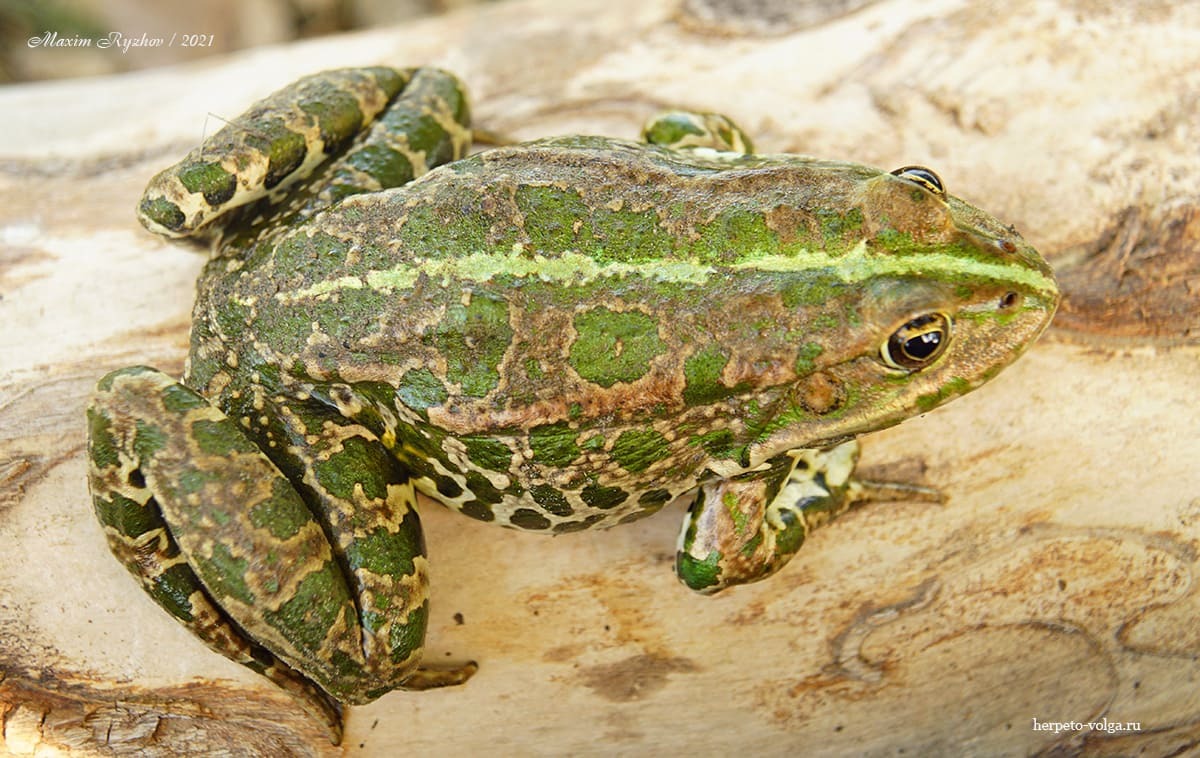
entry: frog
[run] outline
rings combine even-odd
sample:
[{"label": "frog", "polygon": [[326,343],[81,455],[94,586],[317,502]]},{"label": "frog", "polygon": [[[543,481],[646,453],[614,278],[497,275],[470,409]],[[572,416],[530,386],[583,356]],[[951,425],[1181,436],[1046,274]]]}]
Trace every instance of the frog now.
[{"label": "frog", "polygon": [[636,523],[671,505],[686,510],[674,567],[684,586],[707,595],[782,571],[811,531],[887,490],[855,475],[860,436],[925,413],[988,382],[1038,339],[1057,309],[1059,291],[1051,267],[1015,229],[949,193],[932,169],[909,165],[892,171],[796,154],[756,153],[747,134],[721,114],[674,110],[651,119],[639,140],[574,134],[492,146],[471,155],[470,105],[457,77],[434,68],[365,67],[312,74],[269,96],[150,181],[137,211],[149,231],[209,251],[197,284],[188,358],[180,379],[143,365],[115,370],[101,379],[87,409],[90,492],[110,549],[157,603],[213,649],[271,679],[339,740],[343,710],[390,692],[459,685],[476,673],[477,663],[440,668],[421,663],[429,611],[429,565],[418,513],[418,495],[480,521],[553,536]]}]

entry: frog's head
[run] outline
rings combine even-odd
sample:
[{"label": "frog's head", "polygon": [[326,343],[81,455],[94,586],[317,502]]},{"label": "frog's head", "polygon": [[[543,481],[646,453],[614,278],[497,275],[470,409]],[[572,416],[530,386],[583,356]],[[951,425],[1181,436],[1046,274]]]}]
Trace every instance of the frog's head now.
[{"label": "frog's head", "polygon": [[863,178],[847,199],[861,214],[857,240],[826,271],[833,281],[825,313],[838,313],[838,336],[817,334],[796,380],[772,410],[774,431],[756,452],[755,459],[799,444],[827,443],[894,424],[935,407],[990,380],[1037,339],[1050,322],[1060,298],[1051,267],[1014,229],[943,191],[940,179],[926,168],[908,167]]}]

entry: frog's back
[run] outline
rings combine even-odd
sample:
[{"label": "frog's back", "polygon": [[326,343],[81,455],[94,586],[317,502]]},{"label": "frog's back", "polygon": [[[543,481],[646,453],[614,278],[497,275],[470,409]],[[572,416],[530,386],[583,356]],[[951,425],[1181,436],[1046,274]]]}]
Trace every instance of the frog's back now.
[{"label": "frog's back", "polygon": [[[863,281],[887,278],[887,266],[866,262],[866,245],[884,218],[905,219],[904,253],[962,243],[946,206],[918,187],[872,168],[791,156],[749,156],[673,151],[612,139],[574,136],[497,149],[442,167],[404,188],[348,198],[310,223],[255,251],[217,302],[245,304],[239,317],[255,353],[246,360],[281,368],[302,380],[372,387],[451,434],[522,434],[536,427],[568,425],[576,432],[587,427],[660,423],[666,428],[705,428],[750,417],[744,436],[755,437],[787,396],[798,380],[817,369],[878,351],[876,325],[859,337],[846,320],[862,321]],[[922,278],[957,283],[961,267],[922,271]]]},{"label": "frog's back", "polygon": [[[218,300],[252,303],[244,314],[255,343],[279,353],[259,360],[283,364],[283,356],[297,356],[297,372],[314,379],[386,383],[415,405],[441,405],[460,432],[512,428],[547,421],[656,413],[784,379],[778,365],[796,361],[796,309],[782,313],[786,301],[821,299],[819,275],[807,280],[745,265],[756,256],[803,253],[814,245],[842,249],[852,244],[835,233],[820,208],[844,207],[859,178],[874,170],[793,158],[786,164],[750,156],[690,157],[644,145],[605,138],[571,137],[498,149],[446,166],[401,189],[349,198],[311,223],[262,247],[225,284],[233,290]],[[756,332],[764,319],[777,322],[772,336]],[[717,376],[732,359],[727,384]]]}]

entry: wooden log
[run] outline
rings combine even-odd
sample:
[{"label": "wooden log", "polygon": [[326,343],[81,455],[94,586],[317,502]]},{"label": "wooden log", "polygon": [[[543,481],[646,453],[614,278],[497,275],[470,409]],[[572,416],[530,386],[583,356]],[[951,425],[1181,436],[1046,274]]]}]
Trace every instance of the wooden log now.
[{"label": "wooden log", "polygon": [[123,752],[332,755],[339,753],[278,689],[205,649],[149,601],[107,552],[85,489],[83,406],[96,379],[110,368],[139,363],[180,371],[199,254],[163,244],[137,228],[131,211],[147,178],[200,138],[208,111],[226,116],[305,72],[360,63],[434,64],[457,70],[473,87],[479,125],[522,138],[580,131],[632,136],[649,113],[667,104],[727,112],[749,130],[761,151],[805,152],[890,167],[914,163],[934,166],[950,189],[1014,224],[1056,264],[1067,296],[1054,328],[1029,354],[989,386],[934,413],[866,438],[864,462],[871,474],[937,486],[949,502],[869,505],[817,533],[781,575],[710,599],[686,592],[670,572],[679,510],[612,531],[549,538],[494,529],[431,506],[424,510],[435,580],[429,660],[479,660],[481,672],[460,689],[392,694],[349,712],[345,745],[361,753],[638,754],[1184,754],[1200,745],[1200,400],[1200,5],[1180,0],[1154,2],[826,3],[827,16],[802,16],[796,4],[649,0],[519,1],[392,29],[244,53],[213,63],[112,78],[12,88],[0,93],[6,124],[0,169],[0,709],[0,747],[17,756],[55,748],[83,755]]}]

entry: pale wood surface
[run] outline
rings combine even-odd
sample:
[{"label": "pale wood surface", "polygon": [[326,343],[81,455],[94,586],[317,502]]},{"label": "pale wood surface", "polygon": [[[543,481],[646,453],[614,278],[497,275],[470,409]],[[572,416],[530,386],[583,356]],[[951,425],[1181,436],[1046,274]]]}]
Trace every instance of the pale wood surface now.
[{"label": "pale wood surface", "polygon": [[[181,368],[198,254],[162,244],[137,229],[131,212],[146,178],[197,139],[208,111],[227,116],[304,72],[359,63],[440,64],[471,83],[481,126],[522,137],[582,131],[632,136],[651,110],[673,104],[728,112],[752,132],[761,150],[807,152],[892,167],[912,163],[934,166],[952,190],[1014,224],[1056,263],[1068,295],[1054,330],[1023,360],[978,394],[866,440],[865,464],[880,472],[940,487],[949,503],[870,505],[818,533],[779,577],[711,599],[690,595],[670,573],[679,511],[611,532],[550,538],[502,531],[429,507],[425,516],[435,580],[430,659],[479,660],[481,672],[462,689],[390,695],[350,713],[344,751],[351,754],[758,754],[1182,754],[1200,745],[1200,359],[1200,5],[1188,2],[877,2],[824,21],[766,12],[724,21],[703,3],[636,0],[513,3],[406,27],[258,52],[203,65],[116,78],[17,88],[0,92],[6,134],[0,152],[0,753],[184,753],[205,750],[338,755],[273,686],[206,650],[151,603],[107,552],[85,493],[82,409],[93,382],[109,368],[144,362],[175,373]],[[1137,734],[1033,730],[1033,721],[1138,722]]]}]

